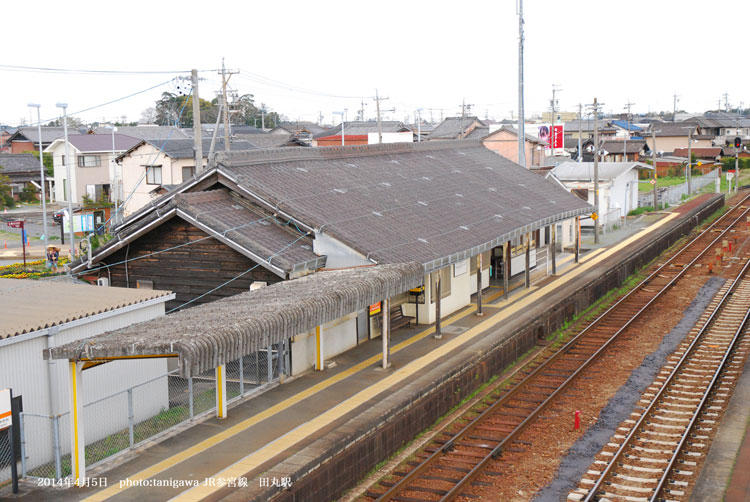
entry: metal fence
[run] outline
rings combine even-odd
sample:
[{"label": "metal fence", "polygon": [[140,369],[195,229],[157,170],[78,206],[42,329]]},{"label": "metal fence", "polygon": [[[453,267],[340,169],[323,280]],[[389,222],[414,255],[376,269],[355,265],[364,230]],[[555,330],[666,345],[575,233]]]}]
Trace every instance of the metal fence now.
[{"label": "metal fence", "polygon": [[[659,188],[657,194],[657,200],[660,205],[666,204],[670,205],[679,203],[688,195],[687,182],[677,185]],[[691,193],[696,193],[706,186],[715,183],[721,171],[718,168],[705,175],[691,178]],[[639,192],[639,207],[653,206],[653,190],[646,192]]]},{"label": "metal fence", "polygon": [[[195,419],[214,411],[216,404],[216,386],[214,369],[192,378],[181,378],[174,370],[146,382],[86,404],[83,413],[85,440],[86,466],[91,467],[120,452],[137,447]],[[23,411],[21,415],[21,476],[59,479],[71,475],[69,412],[52,416]],[[266,390],[277,383],[280,377],[289,373],[289,343],[281,343],[226,364],[228,403]],[[0,432],[0,484],[10,479],[9,446]]]}]

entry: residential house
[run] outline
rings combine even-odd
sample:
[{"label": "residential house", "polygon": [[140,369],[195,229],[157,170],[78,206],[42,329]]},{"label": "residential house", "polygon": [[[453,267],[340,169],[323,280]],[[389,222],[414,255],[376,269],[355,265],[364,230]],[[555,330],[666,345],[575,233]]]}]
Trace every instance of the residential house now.
[{"label": "residential house", "polygon": [[[265,150],[219,153],[208,168],[134,213],[115,230],[115,238],[95,251],[91,262],[101,276],[111,276],[113,284],[134,286],[140,281],[155,288],[170,288],[177,294],[177,308],[208,301],[261,285],[308,274],[323,266],[329,269],[416,262],[424,267],[424,293],[417,298],[405,292],[389,299],[393,308],[424,323],[435,322],[438,291],[443,317],[468,305],[477,287],[478,255],[482,255],[481,285],[488,288],[490,264],[498,274],[509,251],[511,274],[524,272],[524,238],[532,237],[531,266],[536,264],[536,247],[549,241],[550,227],[590,212],[590,206],[554,184],[483,147],[478,141],[444,141],[401,144],[384,144],[356,147],[288,148],[281,157],[278,152]],[[325,338],[326,355],[335,355],[381,333],[376,319],[363,310],[343,313],[340,319],[320,327],[319,337]],[[291,338],[292,373],[308,369],[315,358],[315,331],[300,333]],[[80,261],[72,271],[83,272],[90,265]],[[149,255],[149,260],[132,259]]]},{"label": "residential house", "polygon": [[[123,191],[123,215],[128,216],[174,186],[179,185],[196,175],[194,139],[177,139],[159,140],[142,140],[117,157],[122,175]],[[230,142],[230,149],[237,151],[251,150],[257,148],[246,141]],[[202,147],[204,163],[207,161],[211,144],[211,138],[202,138]],[[224,138],[216,138],[215,152],[224,151]]]},{"label": "residential house", "polygon": [[[39,150],[39,131],[38,127],[20,127],[11,135],[6,140],[6,144],[10,145],[10,152],[15,154]],[[42,127],[42,147],[44,151],[53,141],[64,136],[64,127]],[[69,127],[68,132],[69,137],[81,134],[73,128]]]},{"label": "residential house", "polygon": [[[564,132],[565,138],[576,139],[580,136],[583,139],[594,139],[594,122],[593,117],[589,119],[569,121],[564,124]],[[617,136],[618,128],[612,125],[610,119],[600,118],[598,122],[598,132],[600,141],[603,140],[612,139]]]},{"label": "residential house", "polygon": [[601,142],[600,150],[601,160],[605,162],[638,162],[642,156],[646,153],[647,149],[645,140],[640,140],[630,139],[626,141],[622,138],[617,140],[609,140]]},{"label": "residential house", "polygon": [[[723,151],[722,147],[692,147],[690,150],[690,154],[696,159],[706,161],[718,161],[723,155]],[[674,149],[671,156],[687,158],[689,150],[687,147]]]},{"label": "residential house", "polygon": [[476,127],[485,127],[489,126],[474,116],[467,116],[465,117],[449,117],[445,119],[432,130],[428,137],[429,141],[438,140],[446,140],[465,139]]},{"label": "residential house", "polygon": [[[631,211],[638,207],[638,183],[640,171],[652,171],[651,166],[638,162],[601,162],[598,166],[599,188],[599,224],[610,224],[621,222],[627,215]],[[594,192],[594,162],[566,162],[555,167],[547,176],[552,176],[573,193],[593,206],[595,201]],[[582,226],[594,226],[593,219],[582,220]]]},{"label": "residential house", "polygon": [[[39,158],[31,154],[16,154],[0,153],[0,176],[7,176],[10,180],[10,184],[11,193],[15,200],[18,200],[20,192],[30,185],[36,190],[41,190],[41,176]],[[36,197],[41,198],[39,194]],[[48,184],[48,187],[52,185]]]},{"label": "residential house", "polygon": [[0,126],[0,152],[6,152],[10,153],[10,145],[7,141],[17,129],[16,128],[12,128],[8,126]]},{"label": "residential house", "polygon": [[[54,437],[60,438],[61,456],[69,449],[67,413],[69,409],[68,385],[69,365],[61,361],[46,361],[41,357],[44,349],[60,343],[81,342],[89,337],[165,315],[165,303],[175,297],[168,291],[106,287],[59,281],[0,279],[0,304],[7,315],[0,316],[0,382],[23,399],[23,411],[30,415],[22,422],[25,436],[25,466],[30,472],[42,465],[55,465]],[[128,400],[125,396],[128,388],[149,381],[148,392],[132,392],[132,410],[136,423],[152,418],[169,405],[167,358],[112,362],[87,369],[86,389],[84,405],[93,420],[87,421],[86,439],[88,444],[128,429]],[[92,403],[121,392],[122,399],[110,399],[100,408]],[[0,465],[0,480],[8,480],[4,475],[8,464],[4,460]],[[7,444],[3,436],[7,430],[0,431],[0,444]],[[57,478],[64,478],[66,471],[57,471]],[[61,417],[58,425],[52,417]]]},{"label": "residential house", "polygon": [[[676,149],[688,146],[689,137],[692,135],[692,148],[712,147],[712,136],[700,134],[700,130],[697,124],[689,122],[663,122],[653,121],[650,126],[649,131],[645,132],[644,137],[647,143],[649,152],[655,150],[658,154],[662,154],[666,152],[672,152]],[[652,130],[655,132],[656,144],[654,149]]]},{"label": "residential house", "polygon": [[745,144],[750,140],[750,117],[733,113],[722,112],[718,113],[707,113],[702,116],[694,117],[685,121],[685,123],[697,124],[701,135],[711,136],[714,145],[719,146],[732,145],[736,137],[740,137]]},{"label": "residential house", "polygon": [[[512,126],[504,125],[492,132],[488,132],[494,128],[489,127],[486,135],[481,138],[482,144],[487,148],[517,163],[519,162],[518,155],[518,130]],[[533,168],[543,166],[545,162],[545,146],[548,144],[531,134],[525,134],[525,152],[527,167]],[[476,131],[485,130],[482,128],[477,128],[468,136],[471,137]]]},{"label": "residential house", "polygon": [[636,139],[641,139],[643,132],[643,128],[638,125],[625,120],[612,120],[610,123],[611,126],[615,127],[615,137],[619,139],[620,138],[626,138],[630,139],[632,136]]},{"label": "residential house", "polygon": [[381,121],[380,127],[376,121],[356,121],[354,122],[346,122],[335,127],[313,135],[312,146],[342,146],[342,126],[343,128],[343,145],[363,145],[380,143],[378,135],[382,135],[382,143],[390,143],[413,142],[415,138],[412,130],[402,122],[396,121]]},{"label": "residential house", "polygon": [[[140,142],[135,138],[118,133],[114,134],[81,134],[69,136],[68,149],[71,180],[71,199],[74,204],[82,205],[84,196],[94,201],[104,200],[113,202],[125,198],[122,189],[122,176],[115,162],[116,157]],[[59,201],[68,201],[67,170],[65,157],[66,147],[64,138],[57,138],[44,150],[53,156],[55,199]]]}]

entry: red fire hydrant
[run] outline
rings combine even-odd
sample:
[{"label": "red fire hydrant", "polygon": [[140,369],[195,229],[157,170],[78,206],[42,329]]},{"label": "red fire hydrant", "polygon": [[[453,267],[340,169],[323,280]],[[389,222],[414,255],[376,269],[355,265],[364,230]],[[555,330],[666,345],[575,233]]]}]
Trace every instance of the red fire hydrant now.
[{"label": "red fire hydrant", "polygon": [[574,430],[579,430],[580,428],[580,416],[581,412],[578,410],[575,411],[574,426]]}]

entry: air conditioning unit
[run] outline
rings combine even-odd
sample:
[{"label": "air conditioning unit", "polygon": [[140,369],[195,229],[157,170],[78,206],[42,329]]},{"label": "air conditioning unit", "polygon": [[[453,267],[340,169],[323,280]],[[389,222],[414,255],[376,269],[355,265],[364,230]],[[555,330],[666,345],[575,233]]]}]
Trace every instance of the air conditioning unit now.
[{"label": "air conditioning unit", "polygon": [[97,285],[100,286],[105,286],[105,287],[109,286],[109,279],[105,277],[103,277],[97,279]]},{"label": "air conditioning unit", "polygon": [[263,287],[267,286],[267,282],[263,281],[254,281],[250,286],[249,290],[252,291],[259,289]]}]

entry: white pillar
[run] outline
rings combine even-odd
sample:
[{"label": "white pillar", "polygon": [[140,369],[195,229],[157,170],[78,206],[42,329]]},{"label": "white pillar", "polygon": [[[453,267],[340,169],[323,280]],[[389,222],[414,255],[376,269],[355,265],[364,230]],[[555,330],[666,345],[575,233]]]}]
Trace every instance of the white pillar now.
[{"label": "white pillar", "polygon": [[75,484],[80,485],[84,482],[86,475],[85,446],[84,431],[83,408],[83,387],[82,372],[84,363],[80,362],[70,361],[69,366],[70,435],[71,445],[71,473]]},{"label": "white pillar", "polygon": [[324,371],[324,341],[321,330],[321,326],[317,326],[316,329],[315,339],[316,345],[316,349],[315,370],[320,371]]},{"label": "white pillar", "polygon": [[[221,364],[215,368],[216,386],[216,414],[217,418],[222,419],[226,418],[227,414],[227,405],[226,382],[226,364]],[[270,364],[269,360],[268,364]]]}]

